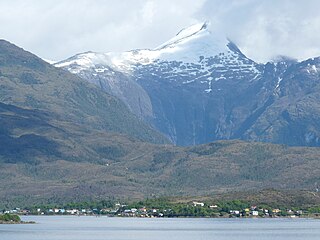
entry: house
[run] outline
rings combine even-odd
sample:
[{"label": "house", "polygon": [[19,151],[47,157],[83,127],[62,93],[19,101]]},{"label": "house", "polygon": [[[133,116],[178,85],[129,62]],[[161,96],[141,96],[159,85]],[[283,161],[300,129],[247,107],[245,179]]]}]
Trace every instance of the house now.
[{"label": "house", "polygon": [[194,200],[193,205],[195,206],[199,206],[203,207],[204,205],[204,203],[202,202],[195,202]]},{"label": "house", "polygon": [[288,208],[287,213],[291,215],[294,214],[294,210],[293,212],[290,208],[289,210]]},{"label": "house", "polygon": [[216,205],[210,205],[209,208],[218,208],[218,206]]},{"label": "house", "polygon": [[280,213],[282,211],[279,209],[273,209],[272,212],[275,213]]},{"label": "house", "polygon": [[137,211],[137,209],[135,208],[131,208],[131,212],[134,213],[138,212]]},{"label": "house", "polygon": [[141,212],[147,212],[147,209],[144,207],[143,207],[138,210]]},{"label": "house", "polygon": [[251,210],[251,215],[254,216],[258,216],[259,214],[259,212],[254,210],[252,212]]},{"label": "house", "polygon": [[230,214],[240,216],[240,211],[238,210],[230,210]]},{"label": "house", "polygon": [[72,215],[77,214],[80,212],[76,209],[71,209],[73,210],[69,209],[71,210],[66,210],[67,213]]}]

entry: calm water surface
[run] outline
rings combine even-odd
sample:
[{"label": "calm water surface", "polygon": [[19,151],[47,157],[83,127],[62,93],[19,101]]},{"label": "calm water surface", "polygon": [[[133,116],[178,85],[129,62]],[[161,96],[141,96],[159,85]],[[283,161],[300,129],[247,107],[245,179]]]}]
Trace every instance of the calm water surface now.
[{"label": "calm water surface", "polygon": [[240,240],[267,240],[265,239],[280,240],[288,239],[293,240],[309,240],[320,239],[320,220],[308,219],[158,219],[124,218],[96,217],[89,216],[87,217],[63,216],[28,216],[21,218],[26,221],[36,220],[37,224],[19,225],[0,225],[0,240],[110,240],[161,240],[165,239],[176,240],[231,240],[235,239]]}]

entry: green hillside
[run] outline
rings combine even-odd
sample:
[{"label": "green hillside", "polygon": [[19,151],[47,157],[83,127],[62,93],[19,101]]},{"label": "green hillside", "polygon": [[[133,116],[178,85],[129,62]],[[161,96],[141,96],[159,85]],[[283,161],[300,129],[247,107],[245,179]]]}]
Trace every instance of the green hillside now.
[{"label": "green hillside", "polygon": [[94,133],[102,133],[111,132],[123,134],[144,141],[156,143],[164,143],[168,141],[163,136],[146,125],[129,112],[122,102],[83,80],[63,70],[55,68],[32,54],[1,39],[0,44],[0,133],[4,136],[0,139],[3,143],[0,148],[2,158],[11,161],[25,161],[29,153],[35,158],[39,156],[44,158],[61,157],[69,159],[75,157],[81,161],[81,153],[74,157],[75,152],[89,151],[85,143],[78,143],[78,137]]},{"label": "green hillside", "polygon": [[314,191],[319,180],[320,173],[319,164],[320,148],[303,148],[289,147],[263,143],[253,143],[237,141],[231,141],[217,142],[190,148],[180,148],[168,145],[155,145],[137,141],[133,142],[124,137],[116,136],[117,142],[112,141],[113,136],[109,136],[110,140],[100,143],[105,136],[98,136],[97,140],[91,144],[105,149],[104,158],[93,158],[89,160],[72,162],[65,159],[35,163],[18,163],[14,164],[6,163],[1,164],[0,174],[1,178],[0,200],[3,204],[13,202],[18,202],[23,199],[23,203],[30,203],[36,202],[51,203],[101,199],[106,198],[139,199],[148,197],[171,196],[199,196],[229,192],[254,191],[268,188],[283,189],[302,189]]}]

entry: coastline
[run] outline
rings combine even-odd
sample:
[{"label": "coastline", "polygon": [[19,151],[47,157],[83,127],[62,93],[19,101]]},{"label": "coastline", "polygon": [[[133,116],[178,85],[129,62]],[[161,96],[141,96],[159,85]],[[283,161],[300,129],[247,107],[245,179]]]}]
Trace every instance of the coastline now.
[{"label": "coastline", "polygon": [[[243,215],[242,217],[226,216],[215,217],[209,216],[178,216],[170,217],[166,216],[162,217],[148,217],[132,216],[128,216],[106,215],[34,215],[30,214],[28,215],[24,215],[22,216],[33,217],[31,216],[38,217],[58,217],[56,216],[63,217],[94,217],[98,218],[102,217],[113,218],[129,218],[135,219],[139,218],[144,219],[192,219],[294,219],[315,219],[320,220],[320,216],[311,216],[313,215],[305,216],[282,216],[270,217],[262,216],[264,217],[256,216],[248,216],[244,217]],[[13,223],[7,223],[8,224],[33,224],[37,222],[29,221],[23,221],[20,223],[11,222]]]},{"label": "coastline", "polygon": [[0,221],[0,224],[11,224],[9,225],[18,224],[34,224],[37,222],[31,221],[22,221],[18,222],[10,221]]}]

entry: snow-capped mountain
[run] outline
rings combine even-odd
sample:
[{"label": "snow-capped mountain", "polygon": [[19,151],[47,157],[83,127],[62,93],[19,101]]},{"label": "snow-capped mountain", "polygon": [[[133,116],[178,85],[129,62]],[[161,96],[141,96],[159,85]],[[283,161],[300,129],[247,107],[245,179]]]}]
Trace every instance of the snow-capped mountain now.
[{"label": "snow-capped mountain", "polygon": [[[64,68],[99,86],[106,91],[122,99],[134,113],[151,124],[160,131],[164,133],[175,143],[181,145],[192,145],[220,139],[232,139],[237,138],[282,143],[287,143],[293,145],[319,145],[320,127],[312,121],[305,125],[304,117],[291,118],[293,113],[288,113],[290,117],[283,113],[284,108],[296,103],[300,98],[293,98],[297,91],[305,92],[305,87],[297,88],[292,87],[293,78],[307,72],[303,79],[315,78],[319,77],[317,64],[306,65],[287,59],[283,59],[273,63],[259,64],[248,58],[242,53],[234,43],[226,38],[216,35],[209,30],[208,23],[200,23],[181,30],[176,36],[154,49],[135,50],[121,53],[98,53],[90,52],[79,54],[55,64],[55,66]],[[291,133],[293,126],[299,126],[297,136],[293,138]]]},{"label": "snow-capped mountain", "polygon": [[[118,71],[137,78],[143,78],[146,72],[153,74],[160,71],[163,79],[177,80],[180,79],[182,84],[188,84],[199,80],[204,86],[204,92],[212,92],[212,82],[234,77],[236,74],[240,79],[243,73],[249,74],[254,78],[259,77],[260,72],[257,68],[257,64],[244,56],[234,44],[225,38],[213,35],[208,29],[208,23],[200,23],[181,30],[177,35],[165,43],[152,50],[148,49],[130,51],[122,53],[98,53],[90,52],[79,54],[64,61],[54,64],[58,67],[63,67],[76,74],[83,75],[86,71],[90,71],[93,77],[100,75],[107,75],[111,77]],[[176,75],[174,79],[172,75]]]}]

